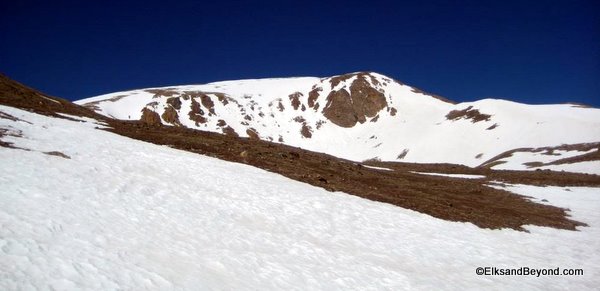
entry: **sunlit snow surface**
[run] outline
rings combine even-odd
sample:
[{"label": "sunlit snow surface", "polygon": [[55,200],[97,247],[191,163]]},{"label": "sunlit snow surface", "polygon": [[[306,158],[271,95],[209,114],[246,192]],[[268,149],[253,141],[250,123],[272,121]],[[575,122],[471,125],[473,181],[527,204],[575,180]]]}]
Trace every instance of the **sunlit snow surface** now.
[{"label": "sunlit snow surface", "polygon": [[440,176],[450,177],[454,178],[471,179],[481,179],[487,177],[483,175],[459,174],[450,174],[440,173],[420,172],[411,172],[413,173],[425,175]]},{"label": "sunlit snow surface", "polygon": [[[78,122],[46,117],[0,105],[0,110],[34,124],[0,119],[0,127],[22,132],[23,138],[4,136],[3,140],[31,150],[0,148],[0,290],[53,290],[144,290],[312,290],[419,289],[423,290],[504,289],[534,290],[563,289],[583,290],[596,288],[600,282],[600,190],[594,188],[510,186],[511,191],[571,209],[573,218],[591,225],[576,232],[537,227],[526,227],[532,233],[480,229],[471,224],[450,222],[386,204],[374,202],[341,193],[332,193],[255,168],[137,141],[96,129],[93,122]],[[476,276],[475,270],[478,266],[556,268],[583,268],[586,275],[569,277],[522,277]],[[72,159],[42,154],[49,151],[60,151]]]}]

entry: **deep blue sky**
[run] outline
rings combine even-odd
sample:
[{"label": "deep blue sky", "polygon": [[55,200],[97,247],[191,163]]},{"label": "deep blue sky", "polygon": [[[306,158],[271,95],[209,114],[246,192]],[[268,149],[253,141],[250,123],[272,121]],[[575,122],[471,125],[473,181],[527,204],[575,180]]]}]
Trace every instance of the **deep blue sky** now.
[{"label": "deep blue sky", "polygon": [[457,101],[466,101],[489,97],[509,99],[527,103],[583,102],[600,108],[600,1],[530,1],[526,0],[480,1],[274,1],[146,1],[136,3],[73,1],[2,1],[0,5],[0,71],[12,78],[50,94],[73,100],[115,91],[145,87],[203,83],[229,79],[296,76],[326,76],[364,70],[380,72],[403,82]]}]

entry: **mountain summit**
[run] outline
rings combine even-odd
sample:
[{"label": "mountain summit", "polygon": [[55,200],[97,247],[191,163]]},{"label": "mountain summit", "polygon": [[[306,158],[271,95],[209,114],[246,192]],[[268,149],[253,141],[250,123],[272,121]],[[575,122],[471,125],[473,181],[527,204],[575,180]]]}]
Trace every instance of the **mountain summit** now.
[{"label": "mountain summit", "polygon": [[205,84],[144,89],[112,93],[75,102],[110,117],[125,120],[142,120],[148,123],[187,127],[200,130],[283,143],[356,161],[373,160],[427,163],[450,163],[501,169],[550,169],[583,172],[596,172],[600,167],[597,156],[600,149],[600,110],[571,104],[553,105],[527,105],[504,100],[486,99],[473,102],[455,103],[441,97],[429,94],[383,75],[371,72],[357,72],[326,78],[306,77],[228,81]]}]

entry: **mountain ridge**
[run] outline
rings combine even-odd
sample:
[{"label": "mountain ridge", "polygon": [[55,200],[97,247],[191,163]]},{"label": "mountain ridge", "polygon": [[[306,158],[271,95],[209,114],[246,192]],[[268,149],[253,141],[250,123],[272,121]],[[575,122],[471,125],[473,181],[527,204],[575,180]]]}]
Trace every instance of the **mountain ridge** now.
[{"label": "mountain ridge", "polygon": [[[386,76],[372,72],[355,72],[326,78],[308,77],[249,79],[244,80],[215,82],[202,85],[191,85],[160,87],[113,93],[80,100],[75,102],[107,116],[125,120],[143,120],[150,123],[159,123],[283,143],[356,161],[371,160],[462,164],[473,167],[486,165],[486,161],[501,154],[520,148],[539,148],[600,142],[600,109],[582,107],[578,105],[529,105],[506,100],[488,98],[472,102],[457,103],[436,95],[429,94]],[[531,154],[523,160],[509,157],[492,166],[507,169],[543,169],[553,161],[591,153],[576,151],[557,151],[556,160],[540,160],[539,155]],[[580,168],[570,166],[569,170],[588,172],[595,167],[600,168],[596,159]],[[560,129],[564,134],[555,134]]]}]

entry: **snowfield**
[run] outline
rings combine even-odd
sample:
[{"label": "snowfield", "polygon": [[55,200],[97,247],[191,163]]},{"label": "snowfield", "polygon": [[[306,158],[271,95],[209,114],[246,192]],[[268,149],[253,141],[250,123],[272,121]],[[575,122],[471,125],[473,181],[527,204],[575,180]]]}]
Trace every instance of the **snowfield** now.
[{"label": "snowfield", "polygon": [[[445,221],[387,204],[374,202],[342,193],[333,193],[255,168],[134,140],[96,129],[102,126],[87,118],[79,122],[47,117],[0,105],[0,110],[28,122],[0,119],[0,127],[22,137],[4,135],[1,140],[29,150],[0,148],[0,290],[354,290],[454,290],[507,289],[534,290],[595,289],[600,283],[600,192],[599,188],[571,188],[506,185],[510,190],[554,205],[571,208],[572,218],[590,224],[576,232],[538,227],[526,227],[530,232],[481,229],[471,224]],[[487,267],[582,268],[584,276],[476,276],[476,267]],[[43,154],[52,151],[60,152],[71,158]]]}]

